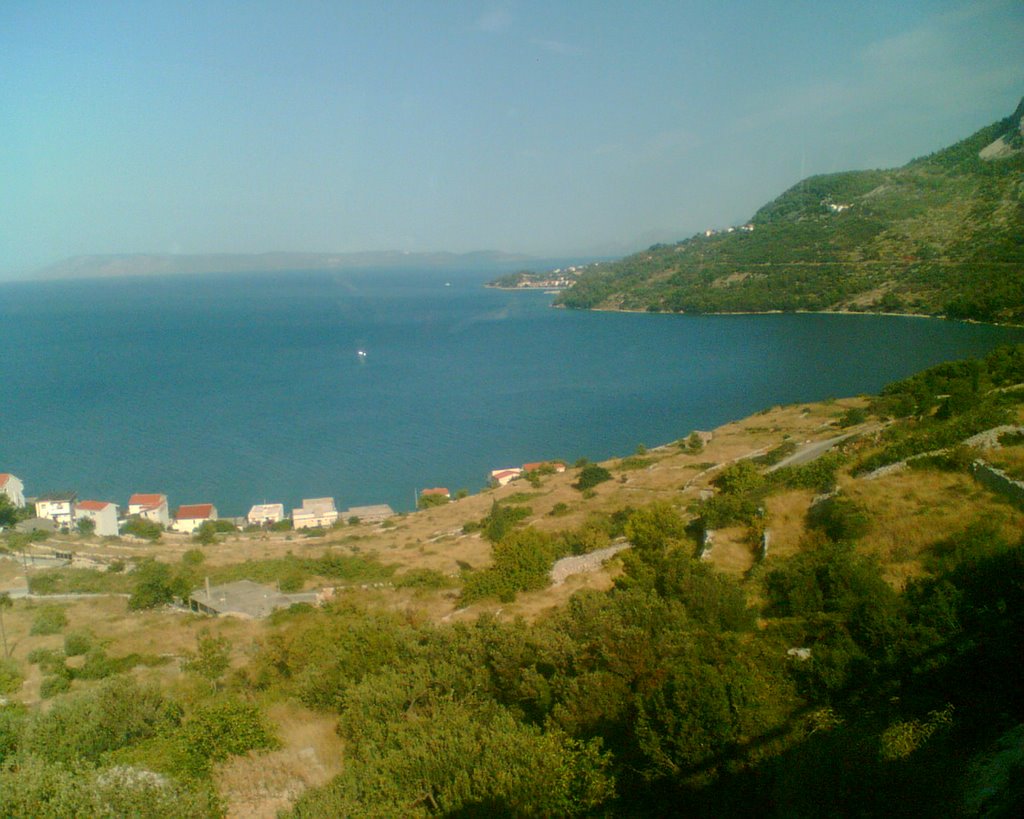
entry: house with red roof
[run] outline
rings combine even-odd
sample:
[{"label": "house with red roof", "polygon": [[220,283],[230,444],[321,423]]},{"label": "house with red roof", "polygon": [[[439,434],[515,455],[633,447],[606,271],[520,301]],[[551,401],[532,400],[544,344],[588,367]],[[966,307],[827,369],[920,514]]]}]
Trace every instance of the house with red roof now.
[{"label": "house with red roof", "polygon": [[166,495],[160,494],[135,493],[130,497],[128,507],[128,516],[135,515],[159,524],[166,528],[170,527],[170,518],[168,502]]},{"label": "house with red roof", "polygon": [[22,481],[12,474],[8,473],[0,473],[0,494],[5,494],[14,506],[21,508],[26,505],[23,492],[24,488]]},{"label": "house with red roof", "polygon": [[448,488],[442,487],[437,487],[422,489],[419,493],[420,497],[434,497],[432,496],[442,497],[450,499],[451,498],[451,494]]},{"label": "house with red roof", "polygon": [[198,504],[183,505],[178,508],[175,519],[171,527],[175,531],[191,534],[205,522],[218,519],[218,514],[214,505],[210,503],[202,503]]},{"label": "house with red roof", "polygon": [[119,535],[118,518],[118,509],[115,503],[110,502],[91,500],[83,500],[76,504],[75,515],[76,523],[84,519],[92,520],[95,525],[95,534],[102,536],[115,536]]},{"label": "house with red roof", "polygon": [[522,475],[523,470],[519,468],[505,468],[490,471],[490,480],[499,486],[503,486]]}]

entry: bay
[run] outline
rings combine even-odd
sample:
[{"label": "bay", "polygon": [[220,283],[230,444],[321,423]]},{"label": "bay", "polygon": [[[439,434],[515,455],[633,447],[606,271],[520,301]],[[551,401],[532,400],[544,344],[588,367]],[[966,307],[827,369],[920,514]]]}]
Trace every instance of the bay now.
[{"label": "bay", "polygon": [[252,503],[280,501],[290,508],[306,497],[334,496],[342,507],[380,502],[408,511],[418,489],[435,485],[479,491],[491,469],[551,458],[598,460],[677,439],[775,405],[875,392],[886,383],[942,361],[980,354],[1000,344],[1024,341],[1024,330],[925,319],[859,315],[682,316],[551,310],[551,296],[540,292],[505,292],[482,287],[493,272],[297,272],[270,275],[192,276],[60,282],[12,282],[0,285],[0,469],[21,476],[30,495],[70,487],[83,496],[125,504],[131,492],[165,492],[173,505],[212,501],[223,515],[243,515]]}]

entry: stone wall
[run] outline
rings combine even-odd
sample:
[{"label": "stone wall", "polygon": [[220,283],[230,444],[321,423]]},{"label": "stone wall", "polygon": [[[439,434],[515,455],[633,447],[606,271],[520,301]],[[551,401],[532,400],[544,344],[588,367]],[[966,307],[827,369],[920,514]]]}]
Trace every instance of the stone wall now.
[{"label": "stone wall", "polygon": [[983,485],[990,490],[1006,497],[1018,506],[1024,508],[1024,482],[1014,480],[1001,470],[979,459],[973,462],[971,468],[971,474]]}]

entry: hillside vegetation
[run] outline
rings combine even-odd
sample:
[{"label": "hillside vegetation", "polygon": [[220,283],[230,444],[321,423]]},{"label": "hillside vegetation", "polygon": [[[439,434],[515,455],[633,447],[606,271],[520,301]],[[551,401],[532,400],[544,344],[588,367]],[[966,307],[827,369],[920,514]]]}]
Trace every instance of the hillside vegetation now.
[{"label": "hillside vegetation", "polygon": [[696,313],[758,311],[863,311],[902,312],[1015,323],[1024,319],[1024,99],[1013,115],[950,147],[891,170],[852,171],[806,178],[758,211],[745,229],[698,235],[673,245],[658,245],[624,259],[591,267],[556,303],[573,308],[602,308]]},{"label": "hillside vegetation", "polygon": [[[385,525],[353,524],[308,540],[287,532],[222,533],[210,544],[166,534],[156,543],[65,535],[59,548],[109,561],[106,569],[27,569],[21,559],[0,561],[0,583],[26,570],[36,593],[77,588],[130,592],[131,598],[17,599],[0,609],[7,657],[0,666],[0,816],[271,816],[284,809],[294,816],[981,816],[1017,816],[1024,807],[1024,706],[1019,695],[1019,662],[1024,650],[1024,509],[972,475],[977,458],[1024,478],[1024,347],[1009,347],[978,359],[944,364],[889,386],[879,395],[784,407],[597,465],[583,460],[563,474],[541,468],[511,484],[414,513]],[[243,577],[296,589],[334,584],[344,591],[324,606],[295,605],[263,621],[202,618],[164,604],[179,589],[195,588],[206,575],[217,581]],[[565,555],[585,559],[614,544],[624,551],[562,582],[551,581],[551,565]],[[7,535],[3,545],[16,555],[31,544]]]}]

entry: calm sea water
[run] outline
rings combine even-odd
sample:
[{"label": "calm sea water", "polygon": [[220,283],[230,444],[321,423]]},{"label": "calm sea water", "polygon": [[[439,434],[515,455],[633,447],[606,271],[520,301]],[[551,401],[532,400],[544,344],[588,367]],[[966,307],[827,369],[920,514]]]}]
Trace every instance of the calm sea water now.
[{"label": "calm sea water", "polygon": [[365,272],[0,284],[0,470],[19,474],[31,495],[64,488],[124,505],[130,492],[164,492],[177,504],[212,501],[223,515],[243,515],[254,502],[280,501],[291,507],[305,497],[333,495],[342,507],[376,503],[412,509],[415,489],[438,485],[479,490],[491,469],[554,457],[600,459],[667,442],[777,404],[865,393],[934,363],[984,352],[1001,343],[1024,341],[1024,331],[928,320],[884,317],[792,315],[707,317],[574,312],[550,309],[551,296],[540,293],[509,293],[482,288],[485,275]]}]

